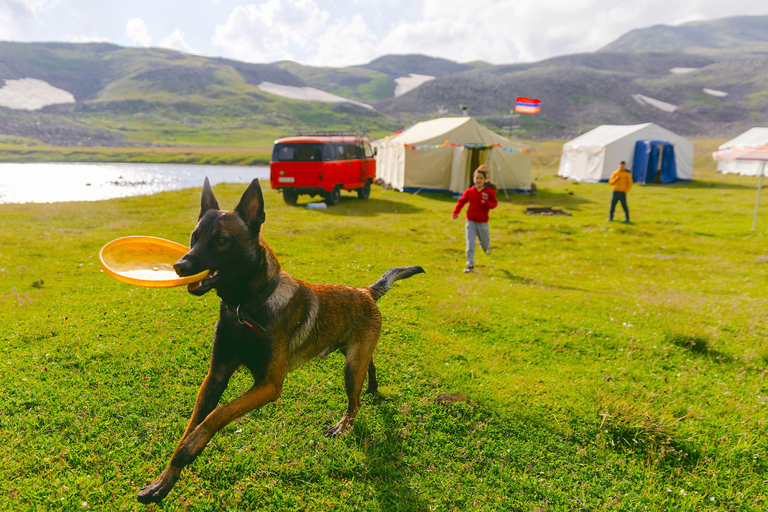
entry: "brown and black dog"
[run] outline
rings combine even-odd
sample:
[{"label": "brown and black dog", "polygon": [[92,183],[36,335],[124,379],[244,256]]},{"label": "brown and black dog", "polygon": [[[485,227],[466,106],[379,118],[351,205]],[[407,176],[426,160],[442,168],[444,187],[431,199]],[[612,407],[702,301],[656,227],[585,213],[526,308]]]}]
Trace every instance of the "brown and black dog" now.
[{"label": "brown and black dog", "polygon": [[[205,280],[187,287],[191,293],[199,296],[215,288],[221,300],[220,315],[215,331],[210,368],[199,390],[191,418],[169,464],[157,479],[139,492],[138,499],[141,503],[159,502],[170,492],[184,468],[200,454],[217,431],[239,417],[278,398],[287,373],[317,356],[324,357],[337,350],[345,355],[344,380],[349,406],[340,421],[325,430],[325,436],[334,436],[347,431],[361,406],[360,393],[368,373],[368,391],[376,391],[377,383],[372,356],[380,335],[381,317],[375,302],[391,288],[394,281],[425,271],[419,266],[391,268],[376,283],[366,288],[340,285],[310,284],[294,278],[282,270],[273,251],[259,232],[265,219],[263,195],[258,180],[254,180],[244,193],[234,211],[221,211],[206,177],[203,188],[199,220],[191,236],[190,250],[174,266],[180,277],[211,269]],[[251,372],[255,382],[249,390],[231,402],[217,406],[233,372],[242,365]]]}]

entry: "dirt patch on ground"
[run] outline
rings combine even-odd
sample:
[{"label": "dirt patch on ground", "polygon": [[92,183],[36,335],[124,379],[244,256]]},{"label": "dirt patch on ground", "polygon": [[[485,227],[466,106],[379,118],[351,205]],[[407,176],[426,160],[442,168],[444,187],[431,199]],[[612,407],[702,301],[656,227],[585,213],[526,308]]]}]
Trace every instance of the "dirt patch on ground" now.
[{"label": "dirt patch on ground", "polygon": [[535,215],[554,216],[556,215],[571,216],[571,214],[562,210],[557,208],[547,207],[529,207],[523,212],[527,215]]}]

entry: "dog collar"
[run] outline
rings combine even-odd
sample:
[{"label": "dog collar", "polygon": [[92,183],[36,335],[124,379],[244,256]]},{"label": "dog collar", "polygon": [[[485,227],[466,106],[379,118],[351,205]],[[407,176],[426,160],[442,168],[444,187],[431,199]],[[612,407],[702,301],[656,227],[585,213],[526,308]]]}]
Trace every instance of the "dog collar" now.
[{"label": "dog collar", "polygon": [[[231,311],[235,313],[239,323],[248,326],[259,334],[263,333],[266,329],[249,315],[242,307],[242,303],[234,307],[231,306],[225,302],[225,306]],[[267,285],[253,300],[256,305],[254,313],[262,309],[266,303],[278,286],[280,281],[280,274],[278,273],[275,279],[271,280]]]}]

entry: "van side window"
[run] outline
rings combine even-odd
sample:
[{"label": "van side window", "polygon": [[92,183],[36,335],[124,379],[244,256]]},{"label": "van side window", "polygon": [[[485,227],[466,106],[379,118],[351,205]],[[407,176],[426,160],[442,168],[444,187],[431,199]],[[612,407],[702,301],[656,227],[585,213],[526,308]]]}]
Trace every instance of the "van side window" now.
[{"label": "van side window", "polygon": [[323,146],[323,161],[332,161],[337,159],[334,145],[330,143],[324,143]]},{"label": "van side window", "polygon": [[347,159],[358,159],[362,157],[362,152],[360,146],[356,143],[348,143],[344,145],[345,157]]},{"label": "van side window", "polygon": [[374,153],[371,144],[367,142],[364,143],[364,148],[365,158],[372,158],[374,157]]},{"label": "van side window", "polygon": [[334,160],[344,160],[346,159],[345,148],[344,144],[336,143],[333,144],[334,150]]}]

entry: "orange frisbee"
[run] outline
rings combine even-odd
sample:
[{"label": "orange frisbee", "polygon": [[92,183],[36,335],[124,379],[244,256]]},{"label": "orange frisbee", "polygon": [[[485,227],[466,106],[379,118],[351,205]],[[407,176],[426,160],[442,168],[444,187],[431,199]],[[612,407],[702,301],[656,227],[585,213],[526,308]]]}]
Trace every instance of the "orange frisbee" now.
[{"label": "orange frisbee", "polygon": [[197,274],[180,278],[176,273],[173,266],[176,261],[190,250],[183,245],[169,240],[147,236],[128,236],[111,241],[100,250],[99,256],[103,269],[111,276],[118,280],[129,284],[146,287],[158,288],[179,286],[198,282],[205,278],[209,271],[205,270]]}]

